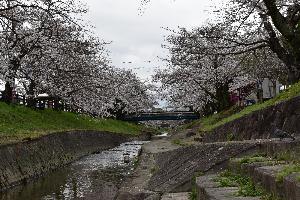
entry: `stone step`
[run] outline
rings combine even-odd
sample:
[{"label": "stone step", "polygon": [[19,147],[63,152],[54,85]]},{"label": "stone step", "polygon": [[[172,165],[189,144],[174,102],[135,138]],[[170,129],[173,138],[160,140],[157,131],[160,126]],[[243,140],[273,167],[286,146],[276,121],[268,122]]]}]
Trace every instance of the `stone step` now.
[{"label": "stone step", "polygon": [[273,166],[269,166],[259,167],[254,169],[253,173],[249,174],[253,179],[255,181],[260,182],[263,187],[269,192],[275,193],[279,196],[284,199],[291,200],[299,200],[300,198],[300,183],[297,179],[298,174],[293,174],[289,175],[283,179],[283,183],[281,183],[276,180],[277,174],[279,172],[286,166],[284,165],[277,165]]},{"label": "stone step", "polygon": [[234,158],[236,159],[231,159],[228,165],[229,170],[235,172],[244,173],[248,175],[249,175],[253,174],[255,169],[259,167],[270,166],[272,166],[281,164],[285,164],[287,162],[280,162],[268,159],[265,160],[267,161],[258,162],[244,163],[240,163],[242,162],[242,158]]},{"label": "stone step", "polygon": [[164,194],[161,199],[162,200],[189,200],[189,193],[166,193],[168,194]]},{"label": "stone step", "polygon": [[[192,146],[186,146],[182,147],[172,150],[168,151],[158,152],[154,154],[156,165],[158,169],[153,175],[150,180],[147,189],[153,191],[161,193],[183,192],[187,192],[191,189],[192,185],[192,181],[191,180],[195,173],[200,172],[206,172],[212,169],[219,168],[226,164],[230,158],[235,157],[249,151],[252,152],[258,148],[258,143],[252,141],[250,142],[240,142],[224,143],[204,144]],[[155,142],[150,145],[154,146]]]},{"label": "stone step", "polygon": [[215,181],[213,180],[218,176],[216,175],[207,175],[205,176],[197,177],[196,180],[196,188],[198,200],[258,200],[261,198],[259,197],[239,197],[235,195],[238,191],[238,187],[219,187]]},{"label": "stone step", "polygon": [[251,177],[254,182],[259,182],[266,191],[276,194],[280,197],[287,200],[300,200],[300,181],[298,180],[299,174],[295,173],[289,175],[284,178],[282,183],[276,180],[277,174],[285,168],[288,164],[278,164],[278,162],[258,162],[250,163],[238,164],[238,160],[232,160],[229,166],[232,171],[238,171]]}]

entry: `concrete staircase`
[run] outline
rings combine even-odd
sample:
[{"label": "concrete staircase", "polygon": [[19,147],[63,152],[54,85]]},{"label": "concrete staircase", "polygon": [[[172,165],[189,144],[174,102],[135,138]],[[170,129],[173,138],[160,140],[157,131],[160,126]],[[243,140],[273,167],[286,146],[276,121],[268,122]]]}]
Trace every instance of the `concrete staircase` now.
[{"label": "concrete staircase", "polygon": [[287,200],[300,200],[300,181],[298,177],[300,177],[300,173],[293,173],[283,178],[283,182],[277,181],[277,174],[289,165],[285,163],[276,161],[259,162],[240,164],[240,159],[235,159],[230,162],[229,168],[233,171],[238,171],[242,173],[251,177],[254,182],[259,182],[266,191],[275,194],[281,198]]},{"label": "concrete staircase", "polygon": [[[277,174],[285,168],[287,164],[283,162],[274,161],[260,162],[247,163],[241,164],[240,159],[235,159],[230,161],[229,170],[233,172],[238,172],[246,176],[248,176],[252,179],[254,183],[260,184],[267,193],[274,194],[284,200],[300,200],[300,179],[299,181],[300,173],[293,173],[283,178],[283,182],[277,181]],[[196,188],[198,200],[257,200],[261,197],[238,197],[235,195],[239,189],[236,187],[219,187],[218,184],[213,180],[217,177],[217,174],[207,175],[196,178]]]},{"label": "concrete staircase", "polygon": [[198,200],[258,200],[261,198],[257,197],[238,197],[235,195],[238,191],[238,187],[219,187],[217,183],[213,180],[218,176],[215,174],[213,175],[209,175],[198,177],[196,179],[196,188]]}]

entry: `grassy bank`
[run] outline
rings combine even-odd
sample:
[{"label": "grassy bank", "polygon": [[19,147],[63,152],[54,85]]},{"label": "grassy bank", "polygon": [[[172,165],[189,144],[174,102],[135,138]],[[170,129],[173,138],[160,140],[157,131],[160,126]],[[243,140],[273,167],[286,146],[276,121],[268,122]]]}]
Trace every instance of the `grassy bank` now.
[{"label": "grassy bank", "polygon": [[34,110],[21,106],[8,105],[4,103],[0,102],[0,144],[3,144],[21,141],[27,138],[35,138],[49,133],[72,130],[88,130],[107,131],[115,133],[119,133],[132,135],[136,135],[141,132],[143,127],[141,126],[125,122],[109,119],[96,119],[86,116],[76,114],[72,113],[62,112],[58,112],[51,110]]},{"label": "grassy bank", "polygon": [[238,112],[237,113],[235,109],[229,109],[231,110],[221,112],[217,114],[204,118],[196,122],[195,121],[193,125],[200,126],[200,131],[203,132],[208,132],[216,128],[229,122],[233,121],[242,117],[250,114],[256,111],[264,109],[270,106],[272,106],[284,101],[288,100],[292,98],[300,95],[300,83],[297,83],[286,90],[280,94],[276,97],[270,100],[250,106],[249,106]]}]

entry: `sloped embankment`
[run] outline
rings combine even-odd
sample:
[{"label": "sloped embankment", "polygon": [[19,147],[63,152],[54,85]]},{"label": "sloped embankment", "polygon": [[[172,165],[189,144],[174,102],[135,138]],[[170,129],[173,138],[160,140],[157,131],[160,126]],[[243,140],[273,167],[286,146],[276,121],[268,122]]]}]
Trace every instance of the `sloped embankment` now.
[{"label": "sloped embankment", "polygon": [[197,175],[208,172],[211,173],[226,168],[229,160],[234,157],[256,153],[265,153],[272,155],[279,152],[292,150],[299,146],[300,142],[298,141],[285,141],[285,142],[270,140],[261,140],[255,141],[226,142],[207,143],[185,147],[183,147],[173,150],[162,152],[157,152],[153,153],[156,171],[149,180],[147,187],[148,190],[161,193],[176,192],[187,192],[191,190],[192,186],[192,178]]},{"label": "sloped embankment", "polygon": [[228,141],[228,137],[231,140],[242,140],[259,139],[270,138],[275,137],[273,131],[275,127],[290,133],[294,133],[296,137],[300,135],[300,96],[288,100],[274,105],[261,110],[256,111],[250,114],[237,119],[220,126],[214,129],[210,133],[203,135],[203,142]]},{"label": "sloped embankment", "polygon": [[16,105],[9,105],[0,101],[0,145],[22,142],[24,140],[38,138],[53,133],[75,130],[93,130],[102,132],[102,131],[114,133],[121,133],[127,135],[137,135],[145,129],[144,127],[136,124],[111,119],[101,118],[94,118],[84,114],[67,112],[57,111],[49,109],[41,110],[37,110],[22,106]]},{"label": "sloped embankment", "polygon": [[185,192],[191,190],[192,178],[198,172],[206,172],[211,170],[215,168],[222,167],[223,164],[231,158],[244,153],[247,152],[256,150],[259,144],[255,142],[232,142],[230,143],[214,143],[198,145],[180,148],[175,150],[164,152],[154,154],[155,162],[158,170],[154,173],[149,182],[149,190],[162,193],[169,192]]},{"label": "sloped embankment", "polygon": [[300,200],[299,164],[295,163],[295,158],[299,158],[299,149],[300,141],[271,141],[261,145],[260,151],[255,154],[245,156],[245,157],[231,159],[226,170],[218,173],[207,174],[203,174],[195,178],[195,191],[197,194],[197,199],[206,200],[214,199],[231,200],[248,200],[271,199]]},{"label": "sloped embankment", "polygon": [[25,142],[15,144],[0,146],[0,190],[4,190],[34,177],[39,176],[45,173],[58,168],[78,159],[83,156],[96,152],[114,147],[126,141],[134,139],[139,139],[144,140],[149,139],[149,135],[146,134],[142,135],[138,138],[132,138],[119,134],[114,134],[106,132],[86,131],[74,131],[70,132],[67,132],[52,134]]}]

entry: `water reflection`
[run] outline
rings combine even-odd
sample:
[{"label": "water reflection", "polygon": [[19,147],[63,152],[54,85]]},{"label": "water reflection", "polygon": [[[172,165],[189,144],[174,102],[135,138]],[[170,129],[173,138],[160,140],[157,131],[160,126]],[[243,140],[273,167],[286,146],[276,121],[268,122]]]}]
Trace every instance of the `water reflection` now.
[{"label": "water reflection", "polygon": [[[116,148],[86,157],[78,161],[63,169],[58,170],[36,180],[14,188],[10,190],[0,194],[0,200],[55,200],[88,199],[103,199],[107,200],[114,199],[120,184],[125,177],[132,172],[134,165],[134,160],[138,157],[142,145],[146,142],[137,142],[125,143]],[[124,154],[129,156],[129,163],[124,162]]]}]

